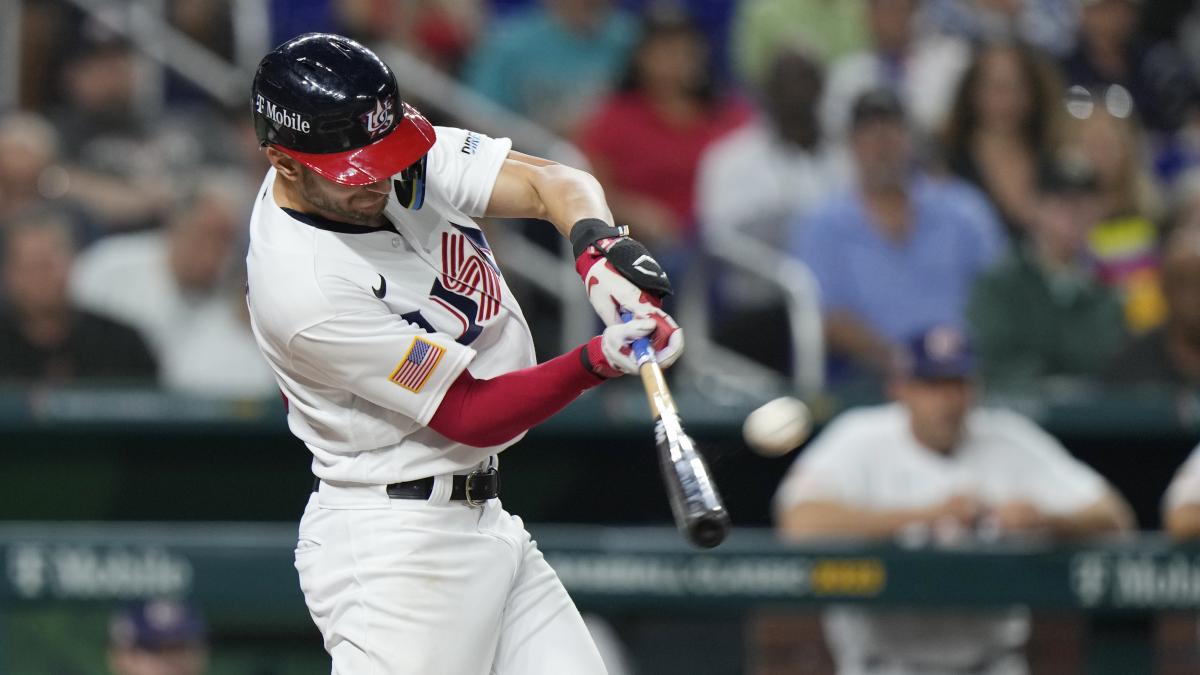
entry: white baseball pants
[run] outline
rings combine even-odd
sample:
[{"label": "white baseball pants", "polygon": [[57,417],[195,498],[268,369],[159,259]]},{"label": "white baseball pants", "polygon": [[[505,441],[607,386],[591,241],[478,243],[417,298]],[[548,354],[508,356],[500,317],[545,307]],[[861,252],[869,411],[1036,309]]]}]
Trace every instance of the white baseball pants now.
[{"label": "white baseball pants", "polygon": [[447,500],[448,483],[439,476],[431,500],[390,499],[384,487],[325,483],[310,498],[300,524],[295,563],[306,602],[333,662],[332,675],[605,675],[605,666],[576,608],[518,518],[504,511],[498,499],[477,507]]}]

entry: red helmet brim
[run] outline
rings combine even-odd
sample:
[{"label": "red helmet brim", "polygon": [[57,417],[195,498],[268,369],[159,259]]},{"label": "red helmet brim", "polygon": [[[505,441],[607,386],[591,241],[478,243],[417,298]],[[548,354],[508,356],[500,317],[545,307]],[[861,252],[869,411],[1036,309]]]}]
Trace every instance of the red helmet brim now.
[{"label": "red helmet brim", "polygon": [[302,163],[326,179],[345,186],[363,186],[393,177],[425,155],[436,141],[436,133],[429,121],[414,108],[405,103],[403,107],[404,117],[388,135],[369,145],[342,152],[328,153],[306,153],[275,145],[278,150]]}]

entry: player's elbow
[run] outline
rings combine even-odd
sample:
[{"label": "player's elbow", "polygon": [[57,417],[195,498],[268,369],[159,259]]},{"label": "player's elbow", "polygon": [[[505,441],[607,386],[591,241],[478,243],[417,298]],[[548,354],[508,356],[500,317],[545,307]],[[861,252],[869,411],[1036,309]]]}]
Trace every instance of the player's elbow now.
[{"label": "player's elbow", "polygon": [[1082,510],[1077,520],[1084,525],[1077,529],[1077,534],[1085,536],[1110,533],[1127,532],[1136,528],[1136,518],[1127,501],[1111,487],[1104,496],[1092,505]]},{"label": "player's elbow", "polygon": [[814,539],[828,538],[837,534],[837,529],[831,526],[825,514],[825,509],[818,503],[805,502],[782,509],[776,516],[776,528],[779,536],[784,540],[796,542]]},{"label": "player's elbow", "polygon": [[1114,490],[1110,490],[1106,500],[1107,507],[1109,514],[1111,531],[1118,532],[1128,532],[1137,529],[1137,518],[1132,508],[1125,498]]},{"label": "player's elbow", "polygon": [[580,201],[590,203],[605,203],[604,191],[599,181],[588,172],[561,164],[552,164],[535,168],[533,172],[533,180],[535,189],[541,198],[541,206],[544,218],[557,210],[561,203]]},{"label": "player's elbow", "polygon": [[1196,539],[1200,538],[1200,503],[1189,503],[1173,507],[1167,510],[1164,518],[1165,530],[1171,538],[1179,541]]},{"label": "player's elbow", "polygon": [[581,190],[603,192],[602,188],[598,180],[591,173],[569,166],[556,163],[538,167],[535,172],[538,182],[559,188],[573,186]]}]

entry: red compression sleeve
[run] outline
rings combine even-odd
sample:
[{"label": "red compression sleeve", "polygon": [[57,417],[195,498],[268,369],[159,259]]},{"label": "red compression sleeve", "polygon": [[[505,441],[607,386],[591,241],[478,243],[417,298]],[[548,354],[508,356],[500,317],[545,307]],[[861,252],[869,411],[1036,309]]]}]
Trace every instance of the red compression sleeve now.
[{"label": "red compression sleeve", "polygon": [[584,391],[601,383],[605,379],[591,373],[583,365],[581,347],[544,363],[489,379],[476,379],[466,370],[451,384],[428,426],[449,439],[475,447],[487,447],[503,443],[544,421],[570,403]]}]

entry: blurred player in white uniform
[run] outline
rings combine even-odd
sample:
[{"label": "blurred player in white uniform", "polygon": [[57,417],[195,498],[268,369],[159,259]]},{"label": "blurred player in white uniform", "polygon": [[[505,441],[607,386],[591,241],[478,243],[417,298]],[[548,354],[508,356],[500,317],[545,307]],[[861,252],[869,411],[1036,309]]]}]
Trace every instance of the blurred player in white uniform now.
[{"label": "blurred player in white uniform", "polygon": [[[973,409],[972,360],[964,336],[953,328],[935,328],[909,342],[908,355],[891,387],[895,403],[849,411],[834,420],[791,467],[774,500],[780,536],[793,541],[834,537],[887,538],[906,536],[961,540],[974,536],[994,538],[1014,533],[1037,533],[1053,537],[1079,537],[1130,528],[1133,516],[1124,501],[1095,471],[1073,458],[1055,439],[1018,414],[994,409]],[[1024,608],[978,613],[884,611],[835,606],[824,617],[826,635],[840,675],[1020,675],[1028,672],[1022,651],[1029,632],[1029,616]]]},{"label": "blurred player in white uniform", "polygon": [[[586,173],[512,151],[510,141],[433,125],[399,98],[394,74],[371,51],[339,35],[309,34],[290,40],[263,58],[255,77],[252,106],[258,136],[272,164],[252,212],[248,299],[255,334],[287,400],[289,428],[310,448],[318,483],[300,523],[296,562],[305,599],[331,656],[335,675],[401,674],[476,675],[596,674],[605,669],[574,605],[518,519],[502,510],[496,455],[591,386],[636,369],[627,343],[647,334],[667,366],[682,352],[682,332],[658,307],[670,284],[646,249],[615,227],[598,183]],[[543,217],[572,240],[587,296],[608,325],[603,335],[558,358],[536,365],[528,327],[473,217]],[[619,319],[622,308],[636,317],[627,324]]]}]

